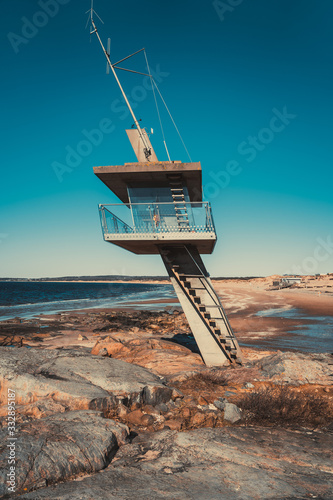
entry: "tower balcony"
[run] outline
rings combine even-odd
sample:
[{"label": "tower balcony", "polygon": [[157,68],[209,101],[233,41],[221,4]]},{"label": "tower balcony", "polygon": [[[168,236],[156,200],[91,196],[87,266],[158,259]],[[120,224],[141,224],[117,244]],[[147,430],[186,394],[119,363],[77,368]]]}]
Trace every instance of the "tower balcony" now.
[{"label": "tower balcony", "polygon": [[209,202],[199,202],[165,203],[135,203],[99,205],[100,217],[104,240],[128,250],[136,254],[159,254],[158,246],[165,245],[181,245],[190,244],[196,246],[201,254],[209,254],[213,251],[217,238],[211,208]]}]

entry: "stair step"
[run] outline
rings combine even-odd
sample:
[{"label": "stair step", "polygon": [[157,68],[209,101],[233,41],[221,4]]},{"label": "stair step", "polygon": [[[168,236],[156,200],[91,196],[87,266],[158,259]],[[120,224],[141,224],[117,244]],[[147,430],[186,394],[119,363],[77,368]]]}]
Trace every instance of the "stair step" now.
[{"label": "stair step", "polygon": [[202,304],[199,308],[200,312],[205,312],[206,311],[206,307],[203,305]]},{"label": "stair step", "polygon": [[211,319],[210,313],[204,313],[204,317],[207,319]]},{"label": "stair step", "polygon": [[194,302],[197,304],[201,304],[201,298],[200,297],[196,297],[195,295],[194,300]]},{"label": "stair step", "polygon": [[187,281],[186,281],[182,283],[184,284],[184,286],[189,289],[191,289],[191,283]]},{"label": "stair step", "polygon": [[181,277],[188,278],[202,278],[206,277],[204,275],[200,275],[186,274],[180,274]]}]

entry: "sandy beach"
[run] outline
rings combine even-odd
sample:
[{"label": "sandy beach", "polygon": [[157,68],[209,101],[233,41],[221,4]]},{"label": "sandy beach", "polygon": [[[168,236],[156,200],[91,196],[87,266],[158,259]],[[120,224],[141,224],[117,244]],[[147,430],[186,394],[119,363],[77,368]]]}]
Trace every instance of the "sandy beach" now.
[{"label": "sandy beach", "polygon": [[[303,350],[304,340],[302,336],[308,328],[321,328],[321,318],[333,318],[333,278],[329,275],[324,277],[306,277],[297,286],[273,291],[272,286],[275,277],[248,279],[234,279],[212,280],[221,300],[233,329],[242,347],[271,350]],[[10,340],[10,336],[14,336],[15,343],[21,338],[23,343],[28,343],[32,346],[43,345],[43,347],[56,348],[62,345],[92,347],[96,341],[96,335],[93,331],[100,322],[102,317],[111,313],[125,311],[182,311],[177,299],[158,299],[146,300],[139,303],[132,300],[113,308],[104,308],[69,311],[60,314],[40,315],[33,319],[18,319],[0,322],[0,328],[2,339]],[[328,328],[328,337],[325,341],[325,347],[321,347],[320,341],[315,339],[305,350],[309,352],[324,352],[333,351],[333,331]],[[190,330],[184,317],[183,326],[184,333],[189,334]],[[68,317],[68,321],[58,321]]]},{"label": "sandy beach", "polygon": [[[315,279],[309,277],[296,287],[275,290],[271,290],[272,278],[262,278],[245,281],[241,280],[235,280],[213,281],[219,294],[232,326],[240,342],[252,345],[260,343],[262,347],[277,349],[278,344],[278,339],[282,337],[289,342],[291,348],[297,350],[297,338],[289,332],[297,331],[301,334],[306,325],[319,325],[321,317],[333,317],[333,296],[331,283],[333,283],[331,276]],[[331,330],[331,350],[333,350],[333,330]],[[278,347],[283,350],[283,344]],[[310,282],[312,288],[308,287]]]}]

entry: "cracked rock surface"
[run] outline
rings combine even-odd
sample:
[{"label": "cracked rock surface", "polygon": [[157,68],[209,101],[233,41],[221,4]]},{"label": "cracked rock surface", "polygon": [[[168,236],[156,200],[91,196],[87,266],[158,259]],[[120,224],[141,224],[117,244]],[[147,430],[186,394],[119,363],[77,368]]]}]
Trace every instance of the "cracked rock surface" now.
[{"label": "cracked rock surface", "polygon": [[333,435],[316,432],[294,432],[281,429],[246,428],[222,428],[218,429],[198,429],[187,432],[164,431],[138,436],[132,443],[122,446],[110,465],[100,473],[83,479],[39,490],[19,497],[26,500],[59,499],[69,500],[126,499],[130,498],[156,500],[164,499],[177,500],[221,499],[238,500],[269,499],[273,500],[314,498],[329,500],[333,498],[332,454],[333,444]]},{"label": "cracked rock surface", "polygon": [[1,360],[0,371],[0,402],[7,404],[7,388],[15,389],[17,405],[25,405],[33,403],[43,398],[47,398],[53,402],[62,405],[66,410],[89,409],[104,410],[115,406],[117,400],[126,399],[140,402],[145,397],[156,403],[164,402],[170,399],[172,391],[162,383],[160,378],[146,369],[120,360],[93,356],[88,352],[71,349],[65,350],[45,350],[21,348],[13,348],[0,347],[0,356]]},{"label": "cracked rock surface", "polygon": [[[83,473],[87,474],[95,472],[107,466],[117,451],[120,445],[126,442],[128,434],[128,428],[124,425],[104,418],[99,412],[82,410],[56,414],[46,418],[24,424],[19,427],[15,444],[17,458],[15,475],[16,491],[27,491],[49,485],[61,480],[65,480]],[[7,493],[6,478],[8,453],[7,442],[8,433],[3,429],[0,433],[1,442],[0,455],[1,483],[0,488],[0,495]]]}]

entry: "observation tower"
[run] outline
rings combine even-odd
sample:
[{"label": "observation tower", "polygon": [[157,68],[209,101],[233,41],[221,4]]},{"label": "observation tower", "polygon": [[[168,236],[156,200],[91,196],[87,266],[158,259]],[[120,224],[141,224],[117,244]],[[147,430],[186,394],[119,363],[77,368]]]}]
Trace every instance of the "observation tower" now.
[{"label": "observation tower", "polygon": [[[94,173],[119,199],[121,203],[99,205],[100,217],[104,240],[138,255],[160,255],[167,271],[206,366],[220,366],[243,362],[240,349],[221,302],[213,286],[200,254],[212,254],[217,238],[210,203],[202,199],[202,172],[200,163],[186,163],[171,160],[164,140],[168,161],[158,161],[147,132],[138,122],[117,75],[116,70],[136,72],[119,67],[120,63],[145,49],[139,51],[113,64],[110,59],[110,40],[105,50],[93,18],[94,11],[92,6],[90,13],[91,33],[96,35],[107,60],[107,68],[112,71],[120,90],[133,118],[135,127],[126,131],[138,162],[119,165],[94,167]],[[151,76],[147,59],[148,73],[144,74],[151,79],[152,89],[159,92],[156,83]]]}]

